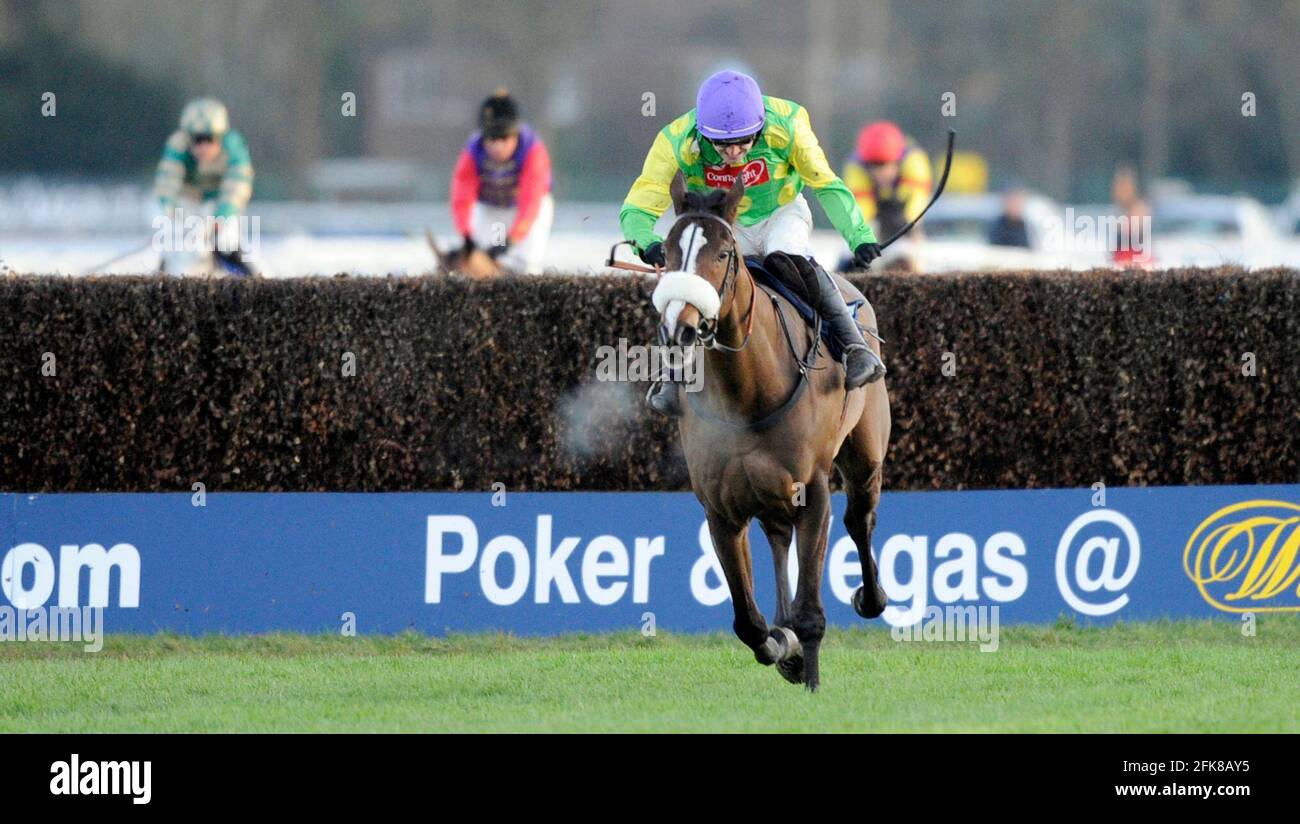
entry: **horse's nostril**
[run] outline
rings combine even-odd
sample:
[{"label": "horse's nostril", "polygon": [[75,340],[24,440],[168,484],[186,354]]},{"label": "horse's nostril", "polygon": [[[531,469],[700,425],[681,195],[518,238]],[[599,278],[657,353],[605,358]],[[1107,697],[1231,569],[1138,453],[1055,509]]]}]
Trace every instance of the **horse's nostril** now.
[{"label": "horse's nostril", "polygon": [[694,345],[698,331],[692,326],[684,326],[679,327],[676,336],[677,345],[689,347]]}]

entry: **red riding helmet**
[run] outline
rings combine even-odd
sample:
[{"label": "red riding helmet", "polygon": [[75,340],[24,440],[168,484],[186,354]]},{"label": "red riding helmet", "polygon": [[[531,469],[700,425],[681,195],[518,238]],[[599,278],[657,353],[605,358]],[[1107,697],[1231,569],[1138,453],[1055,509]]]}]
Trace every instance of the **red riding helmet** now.
[{"label": "red riding helmet", "polygon": [[897,125],[889,121],[877,121],[863,127],[859,134],[857,144],[857,157],[866,164],[881,164],[894,163],[900,160],[906,148],[906,139]]}]

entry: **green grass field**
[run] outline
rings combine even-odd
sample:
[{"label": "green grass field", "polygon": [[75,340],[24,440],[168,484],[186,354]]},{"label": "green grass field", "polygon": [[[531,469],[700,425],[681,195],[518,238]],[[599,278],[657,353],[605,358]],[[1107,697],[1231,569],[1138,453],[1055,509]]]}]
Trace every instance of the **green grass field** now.
[{"label": "green grass field", "polygon": [[381,638],[286,635],[190,638],[171,636],[110,637],[99,653],[84,653],[78,644],[0,643],[0,731],[1009,731],[1300,731],[1300,622],[1294,616],[1261,616],[1255,637],[1244,637],[1234,622],[1162,622],[1083,630],[1069,625],[1003,628],[998,652],[981,653],[973,643],[899,643],[881,629],[830,632],[822,649],[823,690],[815,696],[784,682],[773,669],[759,666],[735,638],[721,634],[701,636],[620,634],[536,639],[486,635],[433,639],[413,634]]}]

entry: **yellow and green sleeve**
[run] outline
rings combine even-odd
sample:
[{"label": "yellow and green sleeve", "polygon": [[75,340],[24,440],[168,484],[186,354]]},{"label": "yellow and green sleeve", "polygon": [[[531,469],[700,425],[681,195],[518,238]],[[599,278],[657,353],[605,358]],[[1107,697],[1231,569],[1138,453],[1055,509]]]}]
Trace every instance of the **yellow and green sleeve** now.
[{"label": "yellow and green sleeve", "polygon": [[864,219],[869,221],[875,217],[877,209],[876,197],[873,184],[866,170],[858,163],[851,160],[844,165],[843,180],[853,194]]},{"label": "yellow and green sleeve", "polygon": [[807,110],[800,107],[795,117],[793,144],[791,154],[791,162],[808,186],[812,188],[832,224],[848,243],[850,249],[855,249],[859,244],[877,242],[874,232],[866,222],[852,192],[832,170],[811,127]]},{"label": "yellow and green sleeve", "polygon": [[672,145],[665,131],[659,131],[644,162],[642,171],[632,186],[623,204],[620,214],[620,224],[624,238],[634,243],[640,251],[652,244],[662,240],[654,231],[655,223],[671,204],[670,185],[679,168]]}]

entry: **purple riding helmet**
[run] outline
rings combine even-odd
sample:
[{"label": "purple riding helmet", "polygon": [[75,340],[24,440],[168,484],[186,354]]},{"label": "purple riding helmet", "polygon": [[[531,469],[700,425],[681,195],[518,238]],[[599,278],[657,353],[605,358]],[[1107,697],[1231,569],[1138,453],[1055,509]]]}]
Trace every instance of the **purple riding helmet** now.
[{"label": "purple riding helmet", "polygon": [[711,140],[733,140],[756,134],[764,127],[765,109],[761,92],[756,81],[747,75],[733,71],[723,71],[710,76],[700,87],[697,98],[697,127],[700,134]]}]

